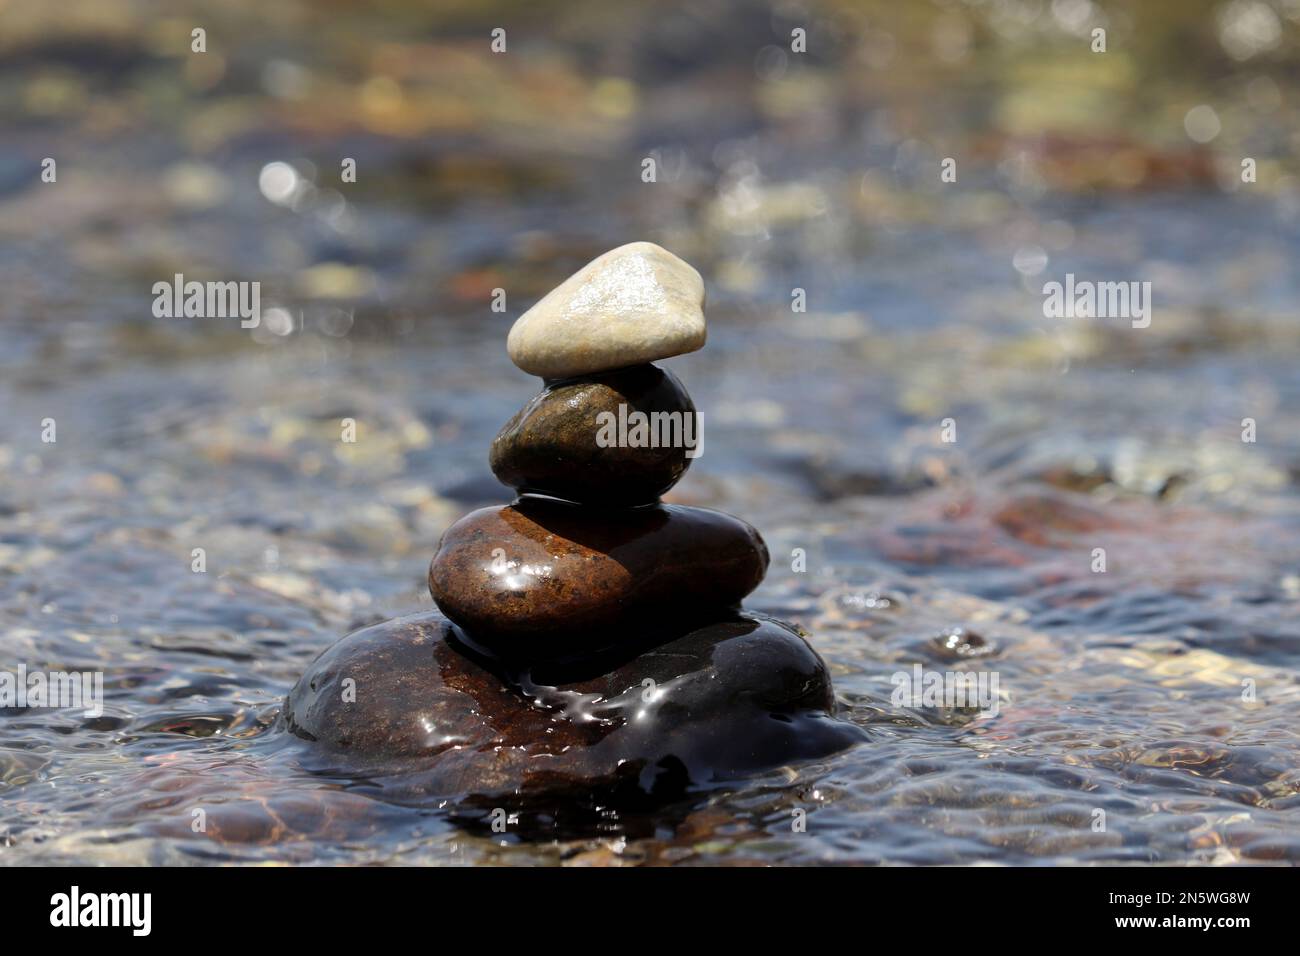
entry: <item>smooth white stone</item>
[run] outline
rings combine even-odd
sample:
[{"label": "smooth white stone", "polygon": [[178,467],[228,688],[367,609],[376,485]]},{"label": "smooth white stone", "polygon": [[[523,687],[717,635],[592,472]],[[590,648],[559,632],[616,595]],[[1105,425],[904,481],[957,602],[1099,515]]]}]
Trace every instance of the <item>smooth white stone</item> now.
[{"label": "smooth white stone", "polygon": [[564,378],[640,364],[697,350],[705,344],[704,287],[700,274],[688,264],[653,242],[634,242],[614,249],[593,260],[544,297],[516,321],[509,334],[507,345],[511,360],[524,371],[547,379]]}]

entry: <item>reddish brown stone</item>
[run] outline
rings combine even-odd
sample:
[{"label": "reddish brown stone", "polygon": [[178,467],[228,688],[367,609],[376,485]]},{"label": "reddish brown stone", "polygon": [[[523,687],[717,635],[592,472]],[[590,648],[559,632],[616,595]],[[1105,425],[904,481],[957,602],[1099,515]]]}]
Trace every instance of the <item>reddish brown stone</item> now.
[{"label": "reddish brown stone", "polygon": [[525,496],[509,507],[479,509],[459,521],[445,532],[429,571],[429,588],[440,609],[482,646],[498,651],[537,657],[574,649],[599,647],[642,626],[658,627],[668,619],[687,620],[737,604],[760,583],[768,565],[768,552],[758,532],[746,522],[720,512],[690,507],[657,505],[633,509],[599,510],[555,500]]}]

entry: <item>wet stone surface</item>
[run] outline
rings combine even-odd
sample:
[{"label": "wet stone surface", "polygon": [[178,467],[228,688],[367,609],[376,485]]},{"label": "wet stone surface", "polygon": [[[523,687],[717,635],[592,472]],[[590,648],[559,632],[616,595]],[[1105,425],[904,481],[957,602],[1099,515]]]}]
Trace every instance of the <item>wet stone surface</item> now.
[{"label": "wet stone surface", "polygon": [[[582,503],[615,506],[653,503],[682,477],[691,462],[686,444],[695,444],[699,437],[693,402],[675,375],[652,365],[641,365],[619,371],[549,384],[504,426],[491,445],[491,468],[500,481],[520,492],[534,492]],[[636,414],[647,418],[641,434],[624,429],[627,444],[601,445],[602,430],[613,424],[616,439],[618,421],[637,426]]]},{"label": "wet stone surface", "polygon": [[696,789],[798,761],[827,756],[865,738],[861,729],[831,716],[834,705],[826,664],[793,628],[761,615],[728,611],[675,637],[665,631],[613,654],[514,669],[469,647],[456,627],[435,612],[384,622],[344,637],[312,663],[287,698],[282,726],[303,741],[303,764],[318,772],[360,775],[397,802],[421,802],[451,797],[602,795],[634,804],[675,798]]},{"label": "wet stone surface", "polygon": [[429,570],[429,588],[440,609],[482,645],[532,657],[551,656],[561,651],[599,647],[635,626],[669,619],[686,620],[738,603],[760,583],[770,560],[761,536],[747,522],[721,512],[684,506],[658,505],[635,509],[599,510],[546,498],[524,496],[511,506],[479,509],[455,523],[444,535]]}]

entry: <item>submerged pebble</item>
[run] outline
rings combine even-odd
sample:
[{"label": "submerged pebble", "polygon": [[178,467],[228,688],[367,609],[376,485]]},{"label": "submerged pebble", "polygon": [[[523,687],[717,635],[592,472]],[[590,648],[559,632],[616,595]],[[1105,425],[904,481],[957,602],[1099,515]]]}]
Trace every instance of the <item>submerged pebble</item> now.
[{"label": "submerged pebble", "polygon": [[996,648],[979,634],[958,626],[953,626],[944,629],[925,642],[925,647],[931,655],[946,661],[954,661],[987,656],[996,652]]},{"label": "submerged pebble", "polygon": [[860,728],[832,717],[833,697],[826,666],[806,641],[789,626],[753,613],[723,612],[701,626],[657,633],[652,642],[595,658],[587,656],[516,668],[474,650],[451,622],[435,612],[383,622],[348,635],[319,656],[290,693],[282,716],[285,728],[317,745],[309,762],[315,769],[391,778],[380,784],[405,798],[576,793],[664,798],[770,767],[829,754],[864,738]]}]

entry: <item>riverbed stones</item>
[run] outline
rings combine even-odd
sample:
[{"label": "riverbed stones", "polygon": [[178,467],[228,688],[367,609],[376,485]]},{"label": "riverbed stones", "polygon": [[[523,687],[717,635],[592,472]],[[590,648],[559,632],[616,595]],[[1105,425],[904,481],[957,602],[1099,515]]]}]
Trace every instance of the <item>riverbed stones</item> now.
[{"label": "riverbed stones", "polygon": [[[504,427],[491,448],[492,471],[521,495],[511,504],[473,511],[445,531],[429,568],[428,584],[440,612],[385,622],[345,637],[313,662],[286,700],[281,726],[313,745],[305,764],[324,773],[358,774],[392,800],[456,799],[459,806],[507,795],[515,808],[526,795],[544,801],[543,816],[559,813],[551,802],[572,799],[659,801],[743,775],[834,752],[862,738],[861,730],[834,717],[834,698],[826,667],[802,634],[789,625],[741,610],[740,604],[762,581],[770,559],[760,534],[746,522],[718,511],[663,503],[659,497],[685,473],[693,448],[684,429],[657,444],[639,443],[628,429],[634,414],[696,415],[692,401],[675,376],[648,363],[704,344],[703,287],[698,272],[656,245],[634,243],[606,253],[569,279],[516,322],[508,346],[517,366],[544,377],[543,390]],[[601,439],[598,428],[612,414],[620,425]]]},{"label": "riverbed stones", "polygon": [[603,254],[577,271],[516,320],[506,343],[511,360],[524,371],[546,379],[565,378],[646,363],[698,350],[705,344],[704,284],[698,271],[660,246],[647,242],[633,242]]},{"label": "riverbed stones", "polygon": [[768,551],[758,532],[743,520],[709,509],[668,505],[623,509],[595,509],[547,498],[523,496],[511,506],[482,508],[457,521],[444,535],[429,570],[429,588],[440,609],[486,648],[537,658],[576,646],[599,647],[601,642],[648,619],[689,621],[709,612],[736,605],[760,583],[768,567]]},{"label": "riverbed stones", "polygon": [[655,501],[681,478],[702,446],[702,426],[690,397],[675,374],[646,364],[550,384],[529,401],[501,430],[491,445],[490,466],[499,480],[520,492],[532,492],[568,500],[606,506],[633,506]]}]

